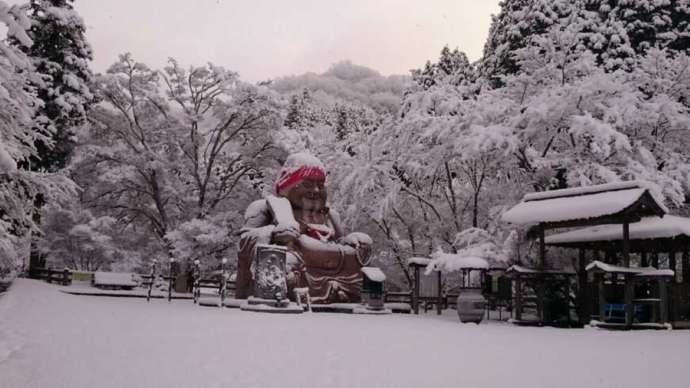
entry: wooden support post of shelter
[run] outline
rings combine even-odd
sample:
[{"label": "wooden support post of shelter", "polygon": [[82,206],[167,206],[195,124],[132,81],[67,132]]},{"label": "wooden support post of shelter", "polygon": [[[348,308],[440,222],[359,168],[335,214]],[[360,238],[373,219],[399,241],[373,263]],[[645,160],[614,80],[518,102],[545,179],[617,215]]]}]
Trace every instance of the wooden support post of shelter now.
[{"label": "wooden support post of shelter", "polygon": [[[545,281],[544,276],[538,275],[537,290],[537,310],[540,324],[544,324],[545,312]],[[539,263],[538,268],[542,273],[545,269],[545,259],[546,255],[545,236],[545,232],[544,227],[541,223],[539,226]]]},{"label": "wooden support post of shelter", "polygon": [[632,280],[632,274],[627,274],[627,272],[624,276],[624,293],[625,315],[625,325],[628,329],[632,328],[633,321],[634,317],[634,306],[633,302],[634,294],[634,284]]},{"label": "wooden support post of shelter", "polygon": [[660,321],[663,325],[669,322],[668,311],[668,292],[665,278],[659,278],[658,281],[660,305],[659,309],[660,311]]},{"label": "wooden support post of shelter", "polygon": [[[669,269],[673,270],[675,274],[675,272],[677,267],[676,252],[672,250],[668,252],[668,263]],[[674,275],[673,281],[674,283],[677,276]]]},{"label": "wooden support post of shelter", "polygon": [[683,283],[690,284],[690,251],[686,248],[683,252],[682,257],[682,279]]},{"label": "wooden support post of shelter", "polygon": [[515,281],[515,301],[514,312],[515,312],[514,316],[516,321],[521,321],[522,319],[523,302],[522,281],[519,277]]},{"label": "wooden support post of shelter", "polygon": [[622,245],[623,267],[630,267],[630,240],[629,223],[626,219],[623,223],[623,234]]},{"label": "wooden support post of shelter", "polygon": [[594,274],[597,281],[598,299],[598,309],[599,321],[605,322],[606,318],[605,313],[606,300],[605,285],[605,274]]},{"label": "wooden support post of shelter", "polygon": [[587,276],[586,267],[587,263],[586,258],[586,253],[585,249],[581,248],[579,250],[579,256],[577,273],[578,285],[577,303],[578,307],[578,311],[577,311],[579,323],[583,325],[587,324],[591,315],[588,300],[590,299],[587,284]]}]

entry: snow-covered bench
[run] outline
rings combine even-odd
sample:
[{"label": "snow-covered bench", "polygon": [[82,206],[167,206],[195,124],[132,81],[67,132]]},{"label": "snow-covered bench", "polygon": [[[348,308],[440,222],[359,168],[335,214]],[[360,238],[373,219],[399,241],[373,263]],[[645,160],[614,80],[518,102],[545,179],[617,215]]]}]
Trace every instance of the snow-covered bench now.
[{"label": "snow-covered bench", "polygon": [[99,272],[94,273],[93,285],[98,288],[109,289],[121,289],[130,290],[138,285],[134,279],[132,273]]}]

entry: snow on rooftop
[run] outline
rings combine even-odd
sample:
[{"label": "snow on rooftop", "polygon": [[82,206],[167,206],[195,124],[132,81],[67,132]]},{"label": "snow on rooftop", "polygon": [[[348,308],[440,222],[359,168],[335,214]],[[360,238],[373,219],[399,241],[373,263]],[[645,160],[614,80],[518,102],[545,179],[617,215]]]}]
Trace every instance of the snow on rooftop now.
[{"label": "snow on rooftop", "polygon": [[[554,222],[594,218],[619,213],[639,200],[647,190],[643,188],[633,188],[568,197],[560,197],[544,199],[524,201],[518,204],[503,214],[502,219],[507,222],[515,224],[534,224],[542,222]],[[664,209],[663,204],[658,205]]]},{"label": "snow on rooftop", "polygon": [[574,275],[575,272],[567,270],[546,270],[540,271],[540,270],[522,266],[515,264],[517,265],[511,265],[506,271],[506,273],[534,274],[542,273],[551,274],[555,274]]},{"label": "snow on rooftop", "polygon": [[361,268],[362,274],[363,272],[365,276],[372,281],[379,282],[384,282],[386,279],[386,275],[382,272],[380,268],[376,267],[363,267]]},{"label": "snow on rooftop", "polygon": [[630,273],[639,276],[674,276],[674,271],[670,269],[659,269],[652,267],[625,267],[612,265],[596,260],[587,265],[586,270],[589,271],[597,269],[609,273]]},{"label": "snow on rooftop", "polygon": [[[681,236],[690,236],[690,218],[668,215],[662,217],[645,217],[641,221],[629,224],[630,240],[669,238]],[[598,225],[585,228],[552,235],[546,236],[545,243],[554,245],[559,244],[583,242],[608,241],[613,241],[622,240],[622,225]]]},{"label": "snow on rooftop", "polygon": [[478,256],[458,254],[440,252],[436,252],[432,255],[432,259],[428,265],[425,274],[429,275],[432,271],[451,272],[466,269],[489,269],[489,263],[487,259]]},{"label": "snow on rooftop", "polygon": [[624,181],[622,182],[618,182],[596,185],[579,187],[564,189],[530,193],[525,195],[522,200],[527,201],[550,199],[554,198],[578,196],[603,192],[637,188],[649,188],[647,183],[640,181]]}]

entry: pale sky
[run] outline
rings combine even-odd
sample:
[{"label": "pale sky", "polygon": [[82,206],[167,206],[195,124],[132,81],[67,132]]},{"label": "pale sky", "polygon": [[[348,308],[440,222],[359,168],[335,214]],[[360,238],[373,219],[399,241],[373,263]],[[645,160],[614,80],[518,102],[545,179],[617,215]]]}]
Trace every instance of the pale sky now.
[{"label": "pale sky", "polygon": [[[184,65],[212,62],[238,72],[246,81],[257,81],[280,76],[324,71],[333,63],[347,59],[354,63],[372,68],[384,74],[407,74],[410,69],[421,67],[428,58],[435,60],[444,45],[464,50],[472,61],[480,57],[491,21],[490,15],[498,12],[498,0],[188,0],[75,0],[75,6],[87,24],[87,37],[95,52],[93,71],[101,72],[114,62],[120,53],[131,52],[135,59],[159,69],[171,55]],[[19,3],[24,1],[15,0],[8,3]]]}]

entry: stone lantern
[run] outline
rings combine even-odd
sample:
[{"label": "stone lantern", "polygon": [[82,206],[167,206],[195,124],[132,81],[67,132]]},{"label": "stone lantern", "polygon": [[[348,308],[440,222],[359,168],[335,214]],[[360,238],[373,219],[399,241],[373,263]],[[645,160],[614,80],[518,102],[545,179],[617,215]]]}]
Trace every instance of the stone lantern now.
[{"label": "stone lantern", "polygon": [[369,310],[384,310],[384,296],[386,275],[377,267],[362,267],[361,271],[363,275],[362,292],[362,301]]}]

